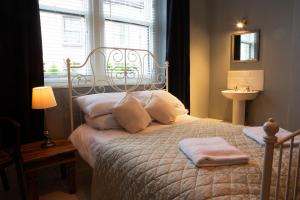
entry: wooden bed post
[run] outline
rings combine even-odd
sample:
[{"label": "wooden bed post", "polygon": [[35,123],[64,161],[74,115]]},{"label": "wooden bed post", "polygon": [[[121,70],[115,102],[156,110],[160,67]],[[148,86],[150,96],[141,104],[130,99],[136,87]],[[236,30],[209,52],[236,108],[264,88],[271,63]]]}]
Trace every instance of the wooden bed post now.
[{"label": "wooden bed post", "polygon": [[274,146],[277,141],[276,133],[279,131],[279,126],[277,122],[276,123],[274,119],[271,118],[264,124],[263,128],[266,134],[264,137],[265,147],[264,162],[261,187],[260,199],[263,200],[267,200],[269,199],[270,189],[272,170],[273,160]]}]

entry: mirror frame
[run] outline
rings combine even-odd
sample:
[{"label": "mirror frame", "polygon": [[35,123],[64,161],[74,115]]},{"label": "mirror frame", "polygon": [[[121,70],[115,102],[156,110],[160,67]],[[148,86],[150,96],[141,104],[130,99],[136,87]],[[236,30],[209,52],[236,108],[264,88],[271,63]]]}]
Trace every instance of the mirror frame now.
[{"label": "mirror frame", "polygon": [[[260,30],[251,30],[247,31],[242,31],[236,32],[232,34],[231,35],[231,54],[230,58],[232,63],[250,63],[259,62],[260,60],[260,43],[261,37],[260,39],[261,35]],[[258,34],[258,38],[257,42],[258,42],[256,55],[257,57],[257,59],[249,60],[234,60],[234,36],[243,34],[247,34],[245,33],[256,33]]]}]

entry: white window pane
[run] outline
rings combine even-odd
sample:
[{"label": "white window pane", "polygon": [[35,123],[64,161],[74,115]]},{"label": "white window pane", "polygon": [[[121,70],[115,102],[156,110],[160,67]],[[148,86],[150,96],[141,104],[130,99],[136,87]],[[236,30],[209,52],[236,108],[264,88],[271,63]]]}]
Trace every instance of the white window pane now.
[{"label": "white window pane", "polygon": [[82,22],[80,17],[70,17],[64,16],[64,29],[67,31],[80,31],[81,27],[81,22]]},{"label": "white window pane", "polygon": [[[149,50],[149,28],[144,26],[134,25],[126,23],[115,22],[107,20],[105,23],[105,46],[112,47],[119,47],[137,49],[142,49]],[[141,71],[141,66],[142,68],[141,61],[144,65],[144,72],[143,72],[145,76],[151,73],[152,67],[153,62],[146,57],[146,52],[139,52],[136,58],[135,52],[130,52],[134,55],[127,55],[132,59],[129,61],[127,61],[127,70],[134,78],[133,74],[138,75],[134,72]],[[125,69],[125,62],[124,58],[120,60],[117,58],[115,63],[113,58],[108,61],[111,68],[108,70],[112,70],[115,76],[122,73]],[[139,56],[143,60],[136,59]]]},{"label": "white window pane", "polygon": [[152,23],[153,19],[153,0],[105,0],[104,3],[104,14],[107,19],[116,19],[124,21],[128,21],[135,22],[143,24],[148,23]]},{"label": "white window pane", "polygon": [[80,17],[77,17],[63,16],[64,24],[64,46],[81,46],[83,45],[82,42],[85,29],[84,26],[84,18]]},{"label": "white window pane", "polygon": [[254,33],[250,33],[246,34],[243,34],[241,37],[241,60],[249,60],[254,59],[255,52],[256,40],[256,34]]},{"label": "white window pane", "polygon": [[105,46],[114,47],[123,47],[127,48],[144,49],[149,49],[149,28],[144,26],[134,25],[125,23],[115,22],[107,20],[105,22]]},{"label": "white window pane", "polygon": [[71,10],[79,12],[85,11],[87,6],[87,1],[85,0],[39,0],[40,9],[41,8],[46,8],[44,7],[51,8],[54,10]]},{"label": "white window pane", "polygon": [[82,45],[81,40],[81,36],[80,32],[76,31],[64,31],[64,46],[80,46]]},{"label": "white window pane", "polygon": [[144,0],[105,0],[103,1],[107,4],[117,4],[121,5],[135,8],[140,9],[144,9],[144,4],[145,6]]},{"label": "white window pane", "polygon": [[[78,32],[64,32],[64,15],[54,13],[44,12],[40,12],[41,20],[42,37],[43,51],[44,69],[45,73],[45,78],[57,76],[57,77],[66,76],[65,58],[70,58],[73,63],[81,63],[84,59],[86,55],[86,43],[84,42],[86,38],[84,32],[85,34],[85,29],[84,24],[78,29],[83,33],[81,41],[83,41],[81,46],[66,46],[64,40],[68,39],[70,41],[74,42],[78,40]],[[85,21],[82,17],[81,21]]]},{"label": "white window pane", "polygon": [[250,55],[249,48],[250,47],[249,44],[243,43],[241,43],[241,52],[240,50],[241,56],[241,60],[248,60],[250,59]]}]

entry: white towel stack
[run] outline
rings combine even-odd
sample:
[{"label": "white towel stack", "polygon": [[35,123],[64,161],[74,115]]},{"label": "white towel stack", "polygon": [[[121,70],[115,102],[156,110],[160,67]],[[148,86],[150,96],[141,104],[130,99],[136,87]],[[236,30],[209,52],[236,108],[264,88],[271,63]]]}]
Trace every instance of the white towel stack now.
[{"label": "white towel stack", "polygon": [[[243,129],[243,133],[250,138],[254,140],[260,144],[263,145],[265,145],[264,139],[263,139],[266,134],[262,126],[258,126],[260,127],[247,127]],[[284,129],[280,128],[278,133],[276,135],[278,139],[281,139],[291,134],[292,133]],[[300,141],[300,137],[298,136],[296,136],[294,142],[294,144],[299,144]],[[288,141],[284,143],[284,146],[288,146],[290,145],[290,141]]]},{"label": "white towel stack", "polygon": [[189,138],[181,140],[178,145],[180,150],[198,167],[211,166],[230,165],[239,164],[243,164],[248,163],[249,157],[243,153],[235,147],[227,143],[223,138],[219,137],[211,137],[209,138]]}]

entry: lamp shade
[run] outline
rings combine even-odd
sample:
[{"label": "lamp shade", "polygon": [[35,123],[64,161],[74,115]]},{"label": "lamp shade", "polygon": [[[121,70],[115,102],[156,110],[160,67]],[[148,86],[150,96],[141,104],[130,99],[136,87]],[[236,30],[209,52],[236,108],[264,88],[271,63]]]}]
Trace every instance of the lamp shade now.
[{"label": "lamp shade", "polygon": [[35,109],[44,109],[53,107],[57,105],[54,94],[52,88],[47,86],[42,86],[44,87],[34,87],[32,90],[32,108]]}]

